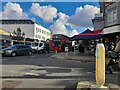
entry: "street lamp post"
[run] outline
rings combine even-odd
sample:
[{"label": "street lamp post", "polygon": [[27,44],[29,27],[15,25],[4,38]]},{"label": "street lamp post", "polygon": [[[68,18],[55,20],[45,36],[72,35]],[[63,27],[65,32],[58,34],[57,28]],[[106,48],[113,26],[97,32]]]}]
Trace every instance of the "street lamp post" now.
[{"label": "street lamp post", "polygon": [[24,31],[22,34],[23,38],[24,46],[26,41],[25,35]]},{"label": "street lamp post", "polygon": [[24,40],[24,46],[26,43],[26,36],[25,35],[23,36]]}]

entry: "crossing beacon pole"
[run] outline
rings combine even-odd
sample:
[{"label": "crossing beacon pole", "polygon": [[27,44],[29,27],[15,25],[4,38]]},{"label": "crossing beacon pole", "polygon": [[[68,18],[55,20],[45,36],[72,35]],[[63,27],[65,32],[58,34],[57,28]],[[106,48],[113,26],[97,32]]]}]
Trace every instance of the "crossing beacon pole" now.
[{"label": "crossing beacon pole", "polygon": [[65,53],[66,51],[65,56],[66,58],[68,55],[68,47],[65,47]]},{"label": "crossing beacon pole", "polygon": [[101,87],[104,85],[105,81],[105,48],[103,44],[101,43],[99,44],[97,44],[96,49],[96,74],[95,72],[96,76],[95,74],[96,78],[96,84]]},{"label": "crossing beacon pole", "polygon": [[57,55],[57,50],[55,50],[55,54]]}]

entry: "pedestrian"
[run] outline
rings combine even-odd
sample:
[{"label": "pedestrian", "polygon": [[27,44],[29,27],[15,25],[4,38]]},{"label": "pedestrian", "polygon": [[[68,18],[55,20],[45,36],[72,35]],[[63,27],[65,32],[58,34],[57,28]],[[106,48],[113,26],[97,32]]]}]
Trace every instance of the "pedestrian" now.
[{"label": "pedestrian", "polygon": [[116,43],[115,52],[117,52],[118,60],[118,66],[120,70],[120,60],[119,56],[120,50],[120,36],[116,36]]},{"label": "pedestrian", "polygon": [[104,42],[106,54],[108,53],[108,49],[109,43],[110,43],[108,38],[105,38],[105,44]]}]

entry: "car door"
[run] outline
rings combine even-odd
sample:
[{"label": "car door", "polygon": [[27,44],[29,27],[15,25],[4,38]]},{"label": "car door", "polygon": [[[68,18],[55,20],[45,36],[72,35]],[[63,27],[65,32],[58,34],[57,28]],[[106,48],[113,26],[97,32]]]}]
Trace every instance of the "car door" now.
[{"label": "car door", "polygon": [[26,55],[29,51],[30,51],[29,46],[24,46],[24,51]]},{"label": "car door", "polygon": [[20,44],[20,46],[17,46],[17,52],[16,50],[17,54],[19,54],[19,55],[23,53],[23,48]]},{"label": "car door", "polygon": [[38,48],[39,46],[39,50],[42,50],[43,49],[42,45],[44,44],[40,43],[39,44]]},{"label": "car door", "polygon": [[24,52],[21,53],[26,54],[28,53],[28,49],[27,46],[23,45],[22,47],[22,51]]}]

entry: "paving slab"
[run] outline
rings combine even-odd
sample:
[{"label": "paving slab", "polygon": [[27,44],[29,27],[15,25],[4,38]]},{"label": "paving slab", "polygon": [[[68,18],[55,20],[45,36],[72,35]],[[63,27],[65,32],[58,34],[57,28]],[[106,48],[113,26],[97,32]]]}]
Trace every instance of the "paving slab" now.
[{"label": "paving slab", "polygon": [[108,83],[107,83],[103,86],[96,85],[96,83],[95,82],[87,81],[80,81],[77,85],[76,90],[88,90],[86,89],[91,90],[120,90],[120,86],[114,84]]}]

